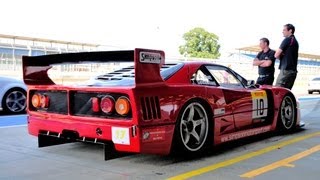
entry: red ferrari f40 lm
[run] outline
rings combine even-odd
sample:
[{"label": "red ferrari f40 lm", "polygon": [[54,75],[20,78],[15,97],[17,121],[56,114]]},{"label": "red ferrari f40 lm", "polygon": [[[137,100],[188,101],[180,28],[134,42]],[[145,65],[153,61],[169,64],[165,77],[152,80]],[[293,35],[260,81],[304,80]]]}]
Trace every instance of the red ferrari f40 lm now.
[{"label": "red ferrari f40 lm", "polygon": [[[123,152],[157,154],[165,155],[170,153],[173,148],[178,149],[179,152],[196,153],[204,151],[211,146],[238,139],[276,130],[289,131],[304,124],[300,121],[299,104],[291,91],[287,89],[279,87],[255,85],[253,81],[248,81],[230,68],[217,64],[206,62],[186,61],[171,63],[165,63],[165,55],[163,51],[139,49],[128,51],[85,52],[28,57],[23,57],[23,69],[24,81],[28,86],[27,98],[28,112],[28,130],[30,134],[38,137],[39,147],[69,142],[79,141],[103,144],[112,147],[115,151],[105,151],[106,155],[112,152]],[[100,75],[86,85],[57,85],[48,75],[48,70],[55,64],[81,63],[82,62],[98,63],[113,62],[133,62],[134,65],[113,72]]]}]

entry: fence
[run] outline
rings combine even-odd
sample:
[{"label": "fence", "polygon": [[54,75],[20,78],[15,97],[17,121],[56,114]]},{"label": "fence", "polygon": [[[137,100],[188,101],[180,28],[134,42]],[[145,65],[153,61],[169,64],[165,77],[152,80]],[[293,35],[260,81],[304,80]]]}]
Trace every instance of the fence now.
[{"label": "fence", "polygon": [[[96,75],[109,72],[124,66],[127,64],[112,63],[107,64],[82,64],[74,65],[76,64],[61,65],[55,66],[52,70],[52,76],[56,81],[60,82],[67,82],[71,83],[79,81],[88,80]],[[194,60],[208,61],[223,65],[228,66],[243,76],[248,79],[255,80],[257,79],[258,70],[257,67],[252,66],[253,57],[242,54],[236,54],[238,55],[227,58],[223,58],[218,60],[204,59],[196,59]],[[22,57],[22,51],[12,50],[10,55],[7,51],[1,50],[0,46],[0,75],[17,76],[21,78],[22,76],[22,65],[21,61]],[[316,76],[320,76],[320,67],[319,63],[311,62],[307,64],[305,60],[303,61],[299,61],[298,68],[298,74],[293,90],[299,93],[306,93],[309,80]],[[276,66],[275,79],[280,71],[277,68],[279,62],[276,62]],[[32,54],[33,49],[29,49],[28,54]],[[20,53],[13,54],[18,51]],[[60,52],[56,51],[58,53],[62,53]]]}]

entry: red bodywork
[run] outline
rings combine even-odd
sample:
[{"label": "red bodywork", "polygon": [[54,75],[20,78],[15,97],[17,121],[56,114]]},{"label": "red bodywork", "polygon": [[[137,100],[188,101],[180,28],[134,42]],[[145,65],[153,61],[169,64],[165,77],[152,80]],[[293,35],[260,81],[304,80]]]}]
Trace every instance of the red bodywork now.
[{"label": "red bodywork", "polygon": [[[193,99],[198,99],[203,101],[210,111],[209,119],[213,125],[210,132],[213,137],[214,144],[225,142],[274,130],[276,129],[279,107],[284,96],[291,92],[283,88],[264,86],[257,88],[240,88],[236,89],[205,85],[193,84],[190,80],[196,71],[205,64],[215,66],[214,64],[199,62],[183,62],[183,66],[177,72],[164,81],[160,75],[160,68],[164,61],[164,52],[151,50],[136,49],[127,53],[129,61],[134,61],[135,69],[135,85],[129,86],[107,87],[83,87],[55,85],[47,74],[50,64],[68,62],[72,59],[76,62],[80,62],[79,57],[86,58],[82,61],[88,61],[93,57],[97,56],[97,52],[66,55],[54,55],[39,57],[23,57],[24,75],[25,82],[28,86],[28,129],[30,134],[37,136],[42,132],[50,134],[55,133],[58,137],[66,132],[76,132],[78,140],[92,139],[96,141],[106,141],[113,142],[116,151],[155,154],[168,154],[172,146],[176,122],[184,105]],[[129,99],[131,110],[129,117],[113,117],[109,118],[103,117],[73,115],[72,110],[73,99],[72,95],[78,93],[109,93],[125,95]],[[48,112],[44,109],[40,110],[32,108],[31,99],[34,91],[41,92],[51,92],[62,91],[66,93],[66,105],[67,109],[65,114]],[[268,109],[267,122],[256,122],[252,117],[254,92],[266,92],[269,104]],[[142,62],[141,52],[151,53],[155,57],[148,62]],[[113,54],[113,59],[123,53],[120,51]],[[100,58],[106,56],[111,54],[99,54]]]}]

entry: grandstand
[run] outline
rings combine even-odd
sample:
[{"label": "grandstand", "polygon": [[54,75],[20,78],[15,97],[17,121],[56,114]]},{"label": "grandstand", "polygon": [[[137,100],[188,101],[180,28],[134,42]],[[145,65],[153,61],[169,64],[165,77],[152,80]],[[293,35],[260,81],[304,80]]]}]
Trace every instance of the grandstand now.
[{"label": "grandstand", "polygon": [[[74,42],[57,40],[38,38],[19,36],[8,35],[0,34],[0,71],[22,71],[22,56],[26,55],[29,56],[37,56],[42,55],[62,53],[75,52],[88,51],[92,51],[96,50],[99,46],[98,44],[94,44]],[[64,68],[69,68],[68,66]]]},{"label": "grandstand", "polygon": [[[299,65],[316,66],[320,66],[320,55],[316,55],[304,53],[299,53],[298,67]],[[255,58],[257,53],[260,51],[261,51],[259,46],[250,46],[248,47],[238,48],[239,53],[241,53],[250,57]]]},{"label": "grandstand", "polygon": [[[316,76],[320,76],[320,55],[316,55],[304,53],[299,53],[298,66],[298,73],[293,90],[300,93],[306,93],[309,80],[314,77]],[[239,67],[237,64],[237,71],[240,71],[240,73],[244,74],[245,77],[252,79],[256,79],[257,77],[257,71],[258,73],[257,67],[252,67],[252,62],[255,57],[260,50],[260,46],[250,46],[248,47],[238,48],[236,53],[235,53],[229,58],[241,63],[239,63]],[[279,63],[278,59],[275,64],[276,71],[275,74],[275,82],[279,72],[278,67]],[[242,66],[240,65],[243,64]]]},{"label": "grandstand", "polygon": [[[260,46],[250,46],[248,47],[239,48],[232,52],[223,54],[223,56],[215,60],[210,59],[190,58],[193,60],[208,61],[227,66],[234,70],[240,74],[244,77],[249,80],[257,80],[258,74],[258,67],[252,65],[253,60],[257,54],[260,50]],[[309,80],[316,76],[320,76],[320,55],[315,55],[303,53],[299,53],[298,66],[298,74],[292,91],[296,94],[306,94],[307,92],[308,84]],[[279,72],[278,67],[280,62],[276,59],[275,66],[275,76],[274,85]]]},{"label": "grandstand", "polygon": [[[22,56],[26,55],[31,56],[36,56],[50,54],[65,53],[89,51],[96,51],[101,49],[105,49],[107,48],[97,44],[95,44],[74,42],[40,38],[6,35],[0,34],[0,75],[22,77]],[[248,47],[239,48],[228,56],[217,60],[207,59],[208,61],[212,61],[230,67],[248,79],[257,80],[257,67],[252,67],[252,61],[260,50],[259,46],[250,46]],[[96,75],[101,72],[108,72],[120,67],[118,62],[107,65],[98,64],[62,65],[56,66],[51,69],[54,73],[53,79],[57,80],[58,79],[62,82],[66,80],[72,82],[76,80],[87,79]],[[298,75],[293,89],[303,92],[307,92],[306,88],[309,80],[315,76],[320,76],[320,56],[311,54],[299,53],[298,70]],[[278,63],[276,60],[276,68],[275,79],[279,73],[278,68]],[[117,48],[115,46],[111,46],[106,49],[114,48]],[[76,76],[76,78],[72,79],[71,75]],[[195,60],[199,60],[201,59],[191,58]]]}]

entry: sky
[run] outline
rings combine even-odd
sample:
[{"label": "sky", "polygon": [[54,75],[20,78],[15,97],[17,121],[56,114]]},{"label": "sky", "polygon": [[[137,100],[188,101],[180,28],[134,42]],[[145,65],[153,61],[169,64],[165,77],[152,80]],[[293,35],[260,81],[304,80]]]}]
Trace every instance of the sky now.
[{"label": "sky", "polygon": [[100,44],[107,48],[131,49],[136,47],[165,50],[167,56],[179,56],[178,47],[184,43],[182,36],[186,32],[196,27],[201,27],[219,36],[219,41],[222,53],[232,52],[237,48],[248,46],[257,45],[261,37],[269,37],[272,49],[277,49],[283,39],[282,30],[284,24],[291,23],[296,27],[296,36],[300,45],[300,52],[316,54],[320,54],[318,45],[320,41],[320,27],[318,20],[320,13],[317,1],[313,0],[298,1],[294,0],[270,0],[266,1],[256,0],[159,0],[60,0],[51,1],[44,0],[0,0],[0,17],[1,21],[0,34],[24,36]]}]

